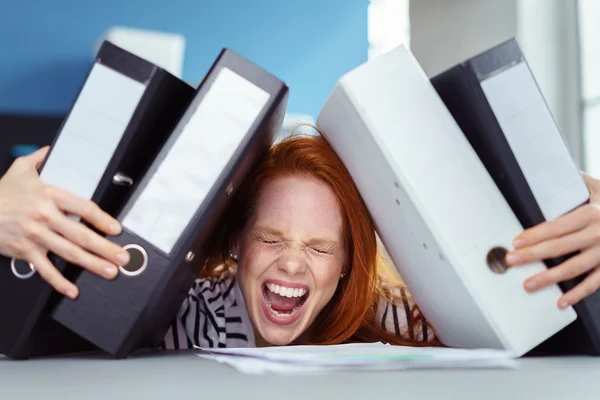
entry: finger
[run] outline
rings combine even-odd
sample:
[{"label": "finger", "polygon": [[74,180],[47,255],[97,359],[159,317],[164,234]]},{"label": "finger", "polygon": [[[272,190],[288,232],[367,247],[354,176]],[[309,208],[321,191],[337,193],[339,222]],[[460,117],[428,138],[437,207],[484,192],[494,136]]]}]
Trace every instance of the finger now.
[{"label": "finger", "polygon": [[511,266],[516,266],[547,259],[566,255],[595,245],[598,241],[598,236],[597,229],[592,225],[570,234],[557,238],[551,239],[526,247],[521,248],[513,251],[509,251],[506,255],[506,262]]},{"label": "finger", "polygon": [[596,292],[600,286],[600,270],[596,269],[594,272],[589,275],[579,284],[565,294],[559,299],[558,304],[559,308],[566,308],[567,306],[574,305],[586,297]]},{"label": "finger", "polygon": [[60,210],[80,217],[105,234],[114,235],[118,235],[121,231],[121,227],[119,222],[103,210],[96,204],[90,200],[84,199],[76,195],[55,186],[47,186],[45,190],[49,197],[53,199]]},{"label": "finger", "polygon": [[598,198],[600,187],[600,180],[593,178],[585,173],[583,172],[582,171],[583,178],[588,189],[589,193],[590,202],[593,204],[598,202]]},{"label": "finger", "polygon": [[58,292],[74,300],[78,295],[78,290],[76,286],[62,275],[49,260],[44,252],[41,249],[35,252],[30,255],[28,261],[32,263],[36,271],[41,277],[45,281],[53,287]]},{"label": "finger", "polygon": [[600,217],[600,211],[595,205],[586,205],[551,221],[546,221],[524,231],[514,239],[513,246],[517,249],[533,245],[551,239],[560,237],[577,231],[582,229],[592,222]]},{"label": "finger", "polygon": [[599,186],[600,184],[600,180],[597,179],[592,177],[586,173],[582,171],[582,175],[584,180],[586,184],[590,190],[591,194],[594,194],[594,188]]},{"label": "finger", "polygon": [[71,263],[82,267],[94,273],[107,279],[113,279],[118,273],[117,267],[113,264],[88,252],[66,239],[57,234],[49,229],[45,228],[40,234],[37,240],[39,244],[58,256]]},{"label": "finger", "polygon": [[126,265],[129,261],[129,253],[117,244],[107,239],[93,231],[83,224],[67,217],[60,213],[57,213],[56,217],[51,219],[49,226],[52,230],[58,233],[73,243],[84,249],[89,251],[106,260],[118,265]]},{"label": "finger", "polygon": [[23,157],[28,163],[36,169],[36,170],[40,168],[48,153],[50,147],[49,146],[45,146],[28,155]]},{"label": "finger", "polygon": [[43,161],[48,153],[49,147],[44,147],[28,155],[24,156],[17,157],[10,166],[8,171],[13,173],[20,174],[27,172],[37,172]]},{"label": "finger", "polygon": [[592,248],[568,259],[564,262],[557,266],[550,268],[543,272],[535,275],[525,281],[524,286],[527,291],[532,292],[546,287],[550,285],[565,281],[579,276],[587,272],[600,263],[600,249],[596,248]]}]

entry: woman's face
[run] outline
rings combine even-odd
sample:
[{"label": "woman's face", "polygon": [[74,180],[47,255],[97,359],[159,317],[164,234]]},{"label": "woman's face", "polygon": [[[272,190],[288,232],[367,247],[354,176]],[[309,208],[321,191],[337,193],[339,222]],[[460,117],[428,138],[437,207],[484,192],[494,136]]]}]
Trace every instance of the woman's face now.
[{"label": "woman's face", "polygon": [[342,272],[345,255],[341,214],[335,194],[328,185],[314,178],[295,176],[278,178],[270,181],[263,187],[253,216],[238,241],[234,241],[232,251],[239,253],[238,278],[254,328],[258,345],[286,345],[291,343],[307,330],[335,293]]}]

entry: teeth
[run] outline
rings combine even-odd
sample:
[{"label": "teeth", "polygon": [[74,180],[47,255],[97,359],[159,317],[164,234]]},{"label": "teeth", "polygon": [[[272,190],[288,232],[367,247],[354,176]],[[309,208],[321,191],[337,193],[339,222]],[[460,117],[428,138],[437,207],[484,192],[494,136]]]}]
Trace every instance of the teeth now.
[{"label": "teeth", "polygon": [[267,283],[267,288],[272,292],[281,296],[290,298],[295,297],[301,297],[306,294],[307,290],[303,288],[289,288],[281,286],[271,283]]}]

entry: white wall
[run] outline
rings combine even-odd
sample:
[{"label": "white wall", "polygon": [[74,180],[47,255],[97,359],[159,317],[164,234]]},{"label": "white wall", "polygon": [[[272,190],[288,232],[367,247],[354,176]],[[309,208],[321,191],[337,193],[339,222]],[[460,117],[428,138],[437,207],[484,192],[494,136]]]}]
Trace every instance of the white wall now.
[{"label": "white wall", "polygon": [[411,49],[429,76],[436,75],[451,66],[473,55],[514,36],[517,30],[516,0],[410,0]]},{"label": "white wall", "polygon": [[579,95],[578,48],[574,1],[556,0],[410,0],[411,49],[430,77],[467,58],[512,37],[516,37],[538,82],[549,106],[577,162],[582,163]]}]

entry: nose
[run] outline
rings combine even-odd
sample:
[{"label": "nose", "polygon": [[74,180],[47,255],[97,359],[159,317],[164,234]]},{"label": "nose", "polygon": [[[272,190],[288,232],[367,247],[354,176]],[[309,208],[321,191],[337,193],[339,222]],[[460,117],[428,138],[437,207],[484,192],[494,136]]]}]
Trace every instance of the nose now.
[{"label": "nose", "polygon": [[307,263],[304,256],[301,251],[297,250],[293,250],[289,249],[280,259],[278,265],[279,269],[286,274],[291,276],[296,275],[301,275],[305,273],[307,269]]}]

